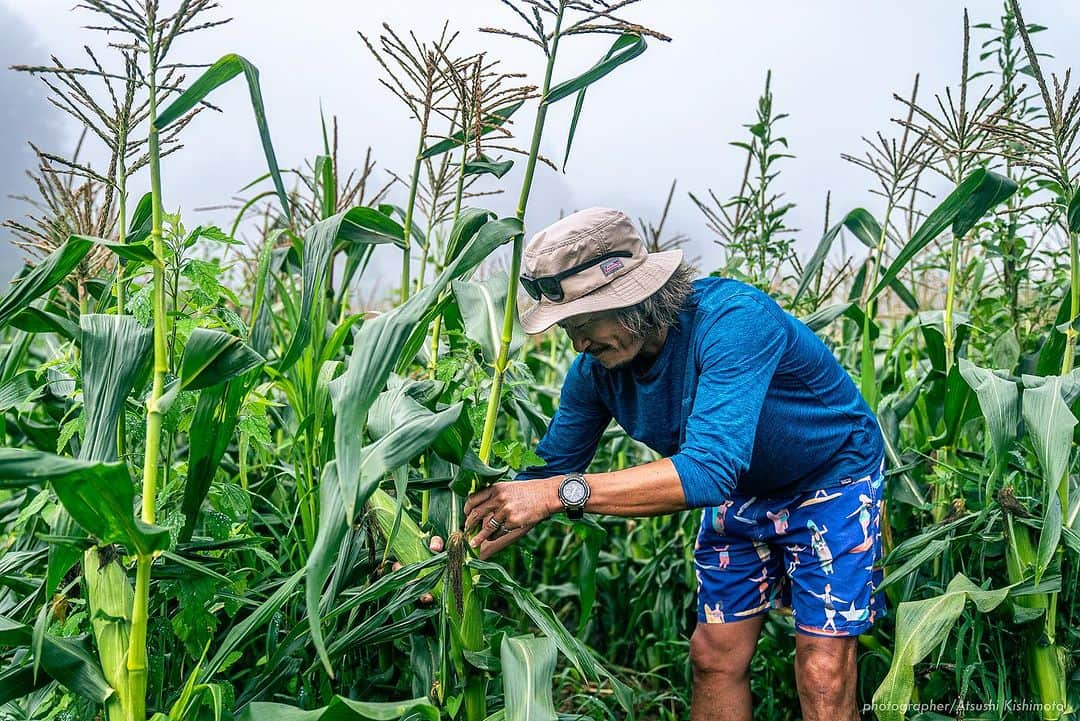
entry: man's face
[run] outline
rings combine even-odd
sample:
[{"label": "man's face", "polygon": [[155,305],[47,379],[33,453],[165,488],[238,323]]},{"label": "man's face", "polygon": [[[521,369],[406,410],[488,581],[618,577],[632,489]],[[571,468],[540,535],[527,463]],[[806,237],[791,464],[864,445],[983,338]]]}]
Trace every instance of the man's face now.
[{"label": "man's face", "polygon": [[559,323],[570,338],[576,351],[590,354],[606,368],[610,370],[626,365],[632,361],[642,348],[643,341],[630,334],[616,319],[616,314],[612,311],[574,316]]}]

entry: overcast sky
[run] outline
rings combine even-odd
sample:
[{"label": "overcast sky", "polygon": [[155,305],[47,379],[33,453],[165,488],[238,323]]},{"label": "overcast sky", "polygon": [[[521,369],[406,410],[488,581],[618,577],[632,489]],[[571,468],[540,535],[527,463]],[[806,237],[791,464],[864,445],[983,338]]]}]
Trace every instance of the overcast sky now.
[{"label": "overcast sky", "polygon": [[[778,185],[796,205],[790,224],[802,228],[800,246],[811,249],[821,233],[825,192],[832,190],[834,217],[856,206],[876,207],[867,173],[841,160],[840,153],[862,153],[862,136],[885,130],[901,111],[892,94],[909,92],[915,73],[920,73],[924,99],[958,81],[963,3],[946,0],[852,0],[737,2],[730,0],[646,0],[626,13],[628,17],[674,37],[671,43],[650,42],[647,53],[600,81],[589,92],[566,175],[539,168],[526,223],[533,232],[563,212],[599,204],[618,207],[637,217],[656,218],[673,178],[679,182],[670,228],[687,234],[707,270],[718,255],[704,222],[685,192],[705,193],[710,187],[722,198],[736,192],[744,157],[727,142],[744,138],[768,69],[772,69],[776,110],[791,114],[780,126],[796,158],[785,163]],[[408,172],[417,139],[404,107],[376,82],[379,70],[355,31],[377,34],[383,21],[430,39],[446,19],[461,32],[459,51],[484,49],[539,85],[543,59],[532,45],[476,32],[478,25],[513,25],[514,15],[496,0],[220,0],[233,22],[216,30],[185,36],[174,57],[190,62],[210,62],[229,52],[242,54],[258,66],[272,135],[281,165],[295,167],[320,151],[319,104],[340,119],[342,164],[358,165],[369,145],[380,168]],[[40,81],[5,69],[13,63],[46,63],[51,52],[68,63],[79,63],[82,44],[101,45],[102,37],[79,28],[91,20],[85,12],[70,10],[75,0],[0,0],[0,216],[20,216],[25,209],[5,196],[28,190],[23,174],[32,161],[26,140],[60,153],[71,149],[79,131],[44,100]],[[265,169],[244,85],[236,80],[212,97],[225,113],[202,113],[184,133],[185,150],[167,159],[163,171],[166,206],[183,209],[188,223],[228,222],[228,214],[193,210],[224,202]],[[1080,3],[1075,0],[1026,0],[1026,20],[1051,27],[1036,37],[1040,50],[1053,54],[1049,70],[1080,65],[1075,41],[1080,35]],[[555,81],[573,76],[596,61],[608,42],[572,37],[560,50]],[[542,152],[561,158],[571,101],[550,113]],[[999,21],[1001,1],[975,0],[966,4],[974,22]],[[520,184],[511,177],[505,197],[486,201],[498,211],[511,213]],[[0,273],[6,279],[16,267],[6,234],[0,234]],[[518,128],[532,126],[528,110]],[[973,47],[988,36],[974,31]],[[140,191],[149,181],[141,176],[135,181]]]}]

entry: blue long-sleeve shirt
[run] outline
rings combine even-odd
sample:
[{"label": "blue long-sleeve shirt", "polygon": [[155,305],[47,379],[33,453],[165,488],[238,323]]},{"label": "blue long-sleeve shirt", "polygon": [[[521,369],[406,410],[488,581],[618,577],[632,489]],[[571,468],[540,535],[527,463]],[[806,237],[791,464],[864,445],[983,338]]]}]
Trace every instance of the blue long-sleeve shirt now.
[{"label": "blue long-sleeve shirt", "polygon": [[592,460],[605,427],[613,417],[626,433],[672,461],[682,483],[688,507],[718,506],[734,491],[757,496],[784,495],[825,487],[875,472],[883,453],[883,443],[876,419],[853,383],[825,345],[807,326],[784,311],[766,293],[732,279],[706,278],[697,281],[676,325],[670,328],[662,350],[648,370],[638,375],[631,367],[608,370],[588,354],[579,354],[564,379],[559,407],[536,451],[548,464],[524,470],[517,478],[527,479],[584,471]]}]

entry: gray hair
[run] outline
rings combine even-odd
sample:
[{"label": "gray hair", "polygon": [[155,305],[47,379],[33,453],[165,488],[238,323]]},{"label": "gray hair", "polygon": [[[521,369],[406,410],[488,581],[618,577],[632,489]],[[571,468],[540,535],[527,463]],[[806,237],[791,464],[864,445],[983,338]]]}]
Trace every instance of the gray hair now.
[{"label": "gray hair", "polygon": [[661,288],[644,300],[632,306],[614,311],[617,320],[624,329],[637,338],[646,339],[656,335],[662,328],[672,326],[677,323],[679,313],[692,290],[692,283],[695,273],[694,269],[685,263],[681,263]]}]

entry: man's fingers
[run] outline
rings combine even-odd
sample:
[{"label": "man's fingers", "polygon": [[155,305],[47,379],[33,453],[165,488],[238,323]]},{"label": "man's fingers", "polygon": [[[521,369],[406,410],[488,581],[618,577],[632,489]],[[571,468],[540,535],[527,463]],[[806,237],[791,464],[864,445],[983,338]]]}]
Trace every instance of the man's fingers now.
[{"label": "man's fingers", "polygon": [[491,487],[483,489],[469,496],[465,503],[464,510],[466,514],[470,514],[473,509],[487,500],[491,493]]},{"label": "man's fingers", "polygon": [[483,561],[513,543],[527,532],[531,527],[524,526],[507,532],[494,539],[487,541],[479,548],[478,555]]},{"label": "man's fingers", "polygon": [[439,553],[443,551],[445,547],[444,541],[442,537],[437,535],[433,535],[429,542],[429,549],[435,553]]},{"label": "man's fingers", "polygon": [[468,513],[465,527],[467,531],[476,528],[482,531],[481,524],[487,523],[487,519],[498,510],[496,502],[490,502],[475,506],[472,511]]}]

